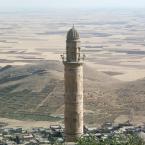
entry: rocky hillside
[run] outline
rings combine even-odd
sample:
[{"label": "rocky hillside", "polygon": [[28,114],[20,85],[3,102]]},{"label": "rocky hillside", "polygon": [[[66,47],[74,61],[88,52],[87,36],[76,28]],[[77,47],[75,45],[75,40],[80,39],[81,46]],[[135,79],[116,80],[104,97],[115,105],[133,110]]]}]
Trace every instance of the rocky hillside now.
[{"label": "rocky hillside", "polygon": [[[54,121],[63,120],[64,101],[63,98],[64,90],[63,83],[63,66],[61,62],[53,61],[45,62],[33,66],[29,65],[23,66],[7,66],[0,69],[0,116],[5,117],[18,119],[49,120]],[[85,106],[84,104],[85,115],[85,119],[86,123],[91,124],[99,124],[103,121],[112,121],[119,116],[129,114],[132,107],[136,113],[144,114],[143,113],[145,97],[145,92],[143,88],[145,88],[145,81],[141,80],[136,82],[128,83],[123,83],[102,72],[98,72],[85,64],[84,69],[84,98]]]}]

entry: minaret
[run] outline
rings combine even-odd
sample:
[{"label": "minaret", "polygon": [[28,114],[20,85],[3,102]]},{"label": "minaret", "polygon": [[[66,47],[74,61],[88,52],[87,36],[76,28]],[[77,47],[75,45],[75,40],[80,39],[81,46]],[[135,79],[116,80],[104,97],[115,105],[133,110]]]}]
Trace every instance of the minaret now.
[{"label": "minaret", "polygon": [[74,27],[67,32],[66,49],[66,58],[63,57],[65,56],[62,56],[65,69],[64,68],[65,72],[64,76],[65,80],[65,95],[64,99],[65,103],[64,120],[65,126],[65,141],[68,142],[73,142],[83,134],[83,59],[85,58],[81,58],[80,47],[80,41],[79,34]]}]

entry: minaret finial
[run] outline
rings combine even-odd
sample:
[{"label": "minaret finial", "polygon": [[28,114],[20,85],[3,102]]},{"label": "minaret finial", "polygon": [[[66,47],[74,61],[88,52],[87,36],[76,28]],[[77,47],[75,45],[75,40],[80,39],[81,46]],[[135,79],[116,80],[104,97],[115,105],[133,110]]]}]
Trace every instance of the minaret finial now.
[{"label": "minaret finial", "polygon": [[73,30],[75,27],[73,23],[73,25]]}]

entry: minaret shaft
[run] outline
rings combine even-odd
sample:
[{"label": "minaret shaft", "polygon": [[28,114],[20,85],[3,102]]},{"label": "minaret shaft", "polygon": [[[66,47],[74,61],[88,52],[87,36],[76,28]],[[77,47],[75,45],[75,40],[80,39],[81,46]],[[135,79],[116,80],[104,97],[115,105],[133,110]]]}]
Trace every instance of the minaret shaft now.
[{"label": "minaret shaft", "polygon": [[83,134],[83,70],[82,63],[67,63],[66,61],[65,66],[65,129],[66,141],[74,141],[78,138]]},{"label": "minaret shaft", "polygon": [[68,62],[75,62],[79,61],[80,55],[80,41],[67,41],[67,45],[66,48],[67,46],[66,55],[67,58],[66,58]]}]

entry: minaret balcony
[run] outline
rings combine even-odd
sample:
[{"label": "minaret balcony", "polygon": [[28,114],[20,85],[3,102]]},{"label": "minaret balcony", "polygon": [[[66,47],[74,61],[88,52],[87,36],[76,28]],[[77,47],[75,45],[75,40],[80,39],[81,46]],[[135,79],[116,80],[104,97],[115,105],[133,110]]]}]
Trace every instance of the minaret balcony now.
[{"label": "minaret balcony", "polygon": [[81,54],[79,53],[77,54],[77,58],[75,59],[69,59],[66,54],[67,53],[63,53],[61,56],[62,62],[65,63],[83,63],[86,57],[85,54]]}]

